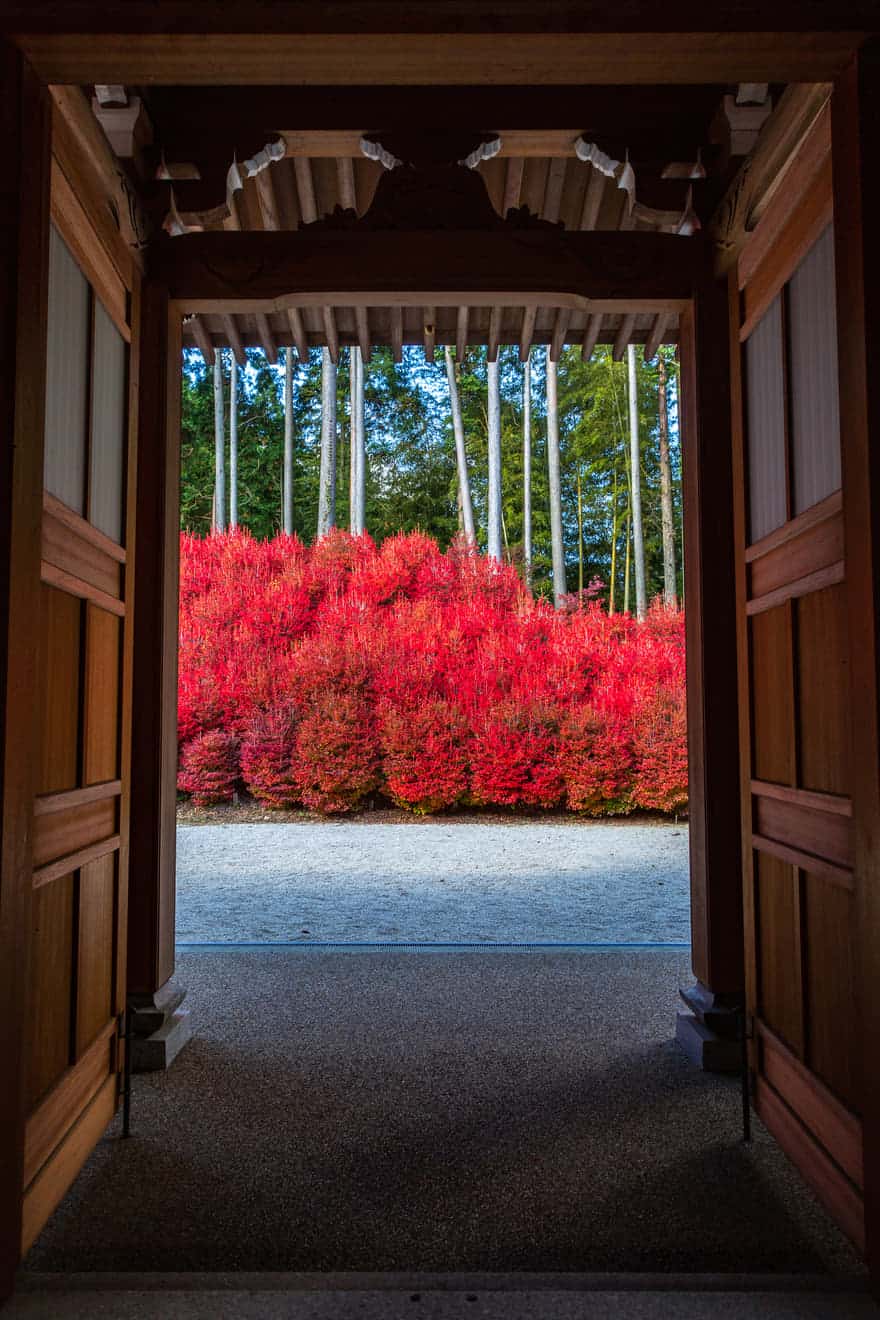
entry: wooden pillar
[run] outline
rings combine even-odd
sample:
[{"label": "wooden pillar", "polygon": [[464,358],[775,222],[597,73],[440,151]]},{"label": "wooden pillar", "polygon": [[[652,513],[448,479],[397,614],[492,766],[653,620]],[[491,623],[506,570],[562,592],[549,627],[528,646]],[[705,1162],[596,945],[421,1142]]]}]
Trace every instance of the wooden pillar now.
[{"label": "wooden pillar", "polygon": [[[140,1039],[164,1032],[151,1046],[138,1044],[133,1055],[136,1066],[166,1066],[189,1033],[182,1015],[178,1011],[183,992],[169,983],[174,969],[175,920],[178,594],[179,556],[179,461],[181,322],[164,287],[148,279],[141,286],[133,353],[138,356],[137,439],[134,659],[131,742],[132,747],[128,966],[129,1003],[136,1009],[135,1032]],[[168,1045],[169,1032],[180,1027]]]},{"label": "wooden pillar", "polygon": [[692,1013],[679,1016],[678,1040],[704,1066],[727,1070],[738,1066],[735,1010],[741,1005],[744,986],[739,745],[738,731],[734,508],[728,297],[726,282],[714,279],[707,268],[689,309],[681,316],[680,328],[685,597],[686,618],[692,950],[695,986],[681,993]]},{"label": "wooden pillar", "polygon": [[38,756],[37,688],[40,611],[37,607],[40,578],[48,279],[51,119],[48,93],[15,48],[0,39],[0,138],[4,145],[4,168],[0,175],[0,725],[2,809],[0,816],[0,1054],[4,1077],[0,1090],[0,1301],[11,1292],[21,1236],[24,1132],[23,1036],[27,1006],[24,996],[31,893],[33,803]]},{"label": "wooden pillar", "polygon": [[877,630],[880,625],[880,381],[877,364],[880,359],[880,246],[876,235],[880,191],[876,168],[880,153],[880,42],[868,44],[836,83],[832,100],[832,152],[845,546],[851,677],[853,760],[852,791],[860,971],[859,1036],[863,1047],[862,1068],[865,1230],[867,1256],[876,1290],[880,1291],[880,1113],[876,1101],[880,1091],[880,652]]}]

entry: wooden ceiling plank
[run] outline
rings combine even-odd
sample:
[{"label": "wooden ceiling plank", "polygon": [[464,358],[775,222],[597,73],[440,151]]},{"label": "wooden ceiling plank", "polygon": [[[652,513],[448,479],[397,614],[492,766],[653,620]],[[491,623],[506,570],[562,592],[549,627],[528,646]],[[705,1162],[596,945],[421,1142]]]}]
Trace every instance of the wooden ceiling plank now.
[{"label": "wooden ceiling plank", "polygon": [[338,362],[339,350],[339,340],[334,311],[332,306],[323,305],[321,311],[326,345],[329,351],[331,362],[335,364]]},{"label": "wooden ceiling plank", "polygon": [[436,306],[424,306],[422,311],[423,321],[423,337],[425,357],[428,363],[433,364],[436,341]]},{"label": "wooden ceiling plank", "polygon": [[206,366],[213,367],[215,359],[214,347],[203,321],[197,316],[193,316],[189,323],[189,327],[205,362]]},{"label": "wooden ceiling plank", "polygon": [[492,306],[490,313],[487,350],[487,361],[492,362],[497,361],[501,337],[502,321],[502,308],[498,306]]},{"label": "wooden ceiling plank", "polygon": [[353,160],[348,156],[339,156],[336,161],[338,187],[341,207],[358,212],[356,189]]},{"label": "wooden ceiling plank", "polygon": [[585,192],[584,200],[580,223],[580,229],[586,231],[596,230],[600,210],[607,183],[606,176],[593,166],[589,164],[590,175]]},{"label": "wooden ceiling plank", "polygon": [[538,309],[536,305],[529,305],[524,308],[521,325],[519,354],[521,363],[527,361],[531,351],[537,313]]},{"label": "wooden ceiling plank", "polygon": [[633,312],[624,316],[614,342],[612,353],[614,361],[621,361],[629,344],[635,327],[636,316]]},{"label": "wooden ceiling plank", "polygon": [[582,344],[581,355],[584,362],[589,361],[595,348],[602,327],[603,313],[594,313],[589,316],[586,327]]},{"label": "wooden ceiling plank", "polygon": [[255,313],[255,321],[258,337],[268,361],[273,364],[278,363],[278,347],[267,317],[265,313]]},{"label": "wooden ceiling plank", "polygon": [[306,157],[297,157],[293,160],[302,222],[309,225],[318,218],[318,214],[311,160]]},{"label": "wooden ceiling plank", "polygon": [[661,344],[670,319],[667,314],[659,313],[655,319],[645,345],[644,354],[644,359],[647,363],[654,358]]},{"label": "wooden ceiling plank", "polygon": [[565,344],[571,314],[571,310],[567,308],[559,308],[557,311],[550,346],[550,357],[552,361],[558,362]]},{"label": "wooden ceiling plank", "polygon": [[280,230],[279,213],[273,178],[273,165],[257,173],[255,177],[255,183],[261,217],[264,230]]},{"label": "wooden ceiling plank", "polygon": [[401,305],[391,307],[391,329],[390,333],[392,352],[394,362],[400,364],[403,359],[403,309]]},{"label": "wooden ceiling plank", "polygon": [[566,158],[552,158],[548,172],[542,216],[547,222],[554,223],[558,222],[565,176],[568,162]]},{"label": "wooden ceiling plank", "polygon": [[245,351],[239,331],[233,315],[226,313],[221,313],[221,319],[225,336],[238,364],[243,368],[248,364]]},{"label": "wooden ceiling plank", "polygon": [[366,307],[357,307],[355,311],[356,330],[361,353],[364,363],[370,360],[372,348],[368,312]]},{"label": "wooden ceiling plank", "polygon": [[518,208],[520,201],[520,196],[524,171],[525,161],[522,157],[512,157],[508,160],[502,213],[504,217],[511,208]]},{"label": "wooden ceiling plank", "polygon": [[296,307],[291,307],[286,310],[291,331],[300,361],[305,363],[309,360],[310,351],[304,323],[300,309]]},{"label": "wooden ceiling plank", "polygon": [[456,357],[458,364],[463,362],[467,351],[469,323],[469,309],[467,305],[458,306],[456,326]]}]

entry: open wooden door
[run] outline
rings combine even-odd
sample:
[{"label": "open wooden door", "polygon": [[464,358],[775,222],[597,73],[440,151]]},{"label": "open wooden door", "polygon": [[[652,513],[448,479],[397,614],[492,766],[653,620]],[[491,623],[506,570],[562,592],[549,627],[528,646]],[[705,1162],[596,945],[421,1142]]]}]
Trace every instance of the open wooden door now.
[{"label": "open wooden door", "polygon": [[864,1243],[859,1017],[847,600],[840,433],[829,115],[826,110],[814,125],[769,209],[740,256],[732,297],[741,397],[733,402],[741,468],[739,633],[747,981],[755,1109],[852,1240]]},{"label": "open wooden door", "polygon": [[124,1007],[127,910],[127,751],[130,603],[126,590],[129,355],[129,291],[106,253],[65,171],[63,126],[56,118],[61,156],[53,156],[48,284],[48,320],[40,581],[33,582],[32,609],[39,617],[31,914],[28,937],[24,1034],[25,1127],[21,1250],[26,1251],[65,1192],[117,1108],[122,1051],[120,1024]]}]

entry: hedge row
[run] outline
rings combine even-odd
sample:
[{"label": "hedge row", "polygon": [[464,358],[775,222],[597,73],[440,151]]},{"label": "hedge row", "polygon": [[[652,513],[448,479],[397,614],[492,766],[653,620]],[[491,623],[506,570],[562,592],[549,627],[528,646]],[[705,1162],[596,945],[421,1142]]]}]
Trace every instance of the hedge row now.
[{"label": "hedge row", "polygon": [[684,808],[687,796],[683,616],[655,603],[644,622],[575,600],[562,612],[530,597],[514,569],[499,565],[461,543],[442,554],[435,542],[418,533],[393,537],[377,548],[370,538],[336,531],[310,547],[286,535],[262,543],[239,531],[205,538],[182,537],[179,705],[180,788],[200,804],[229,800],[240,785],[269,808],[301,804],[320,812],[351,812],[376,792],[415,812],[433,812],[461,804],[529,808],[563,807],[600,817],[643,809],[671,812]]}]

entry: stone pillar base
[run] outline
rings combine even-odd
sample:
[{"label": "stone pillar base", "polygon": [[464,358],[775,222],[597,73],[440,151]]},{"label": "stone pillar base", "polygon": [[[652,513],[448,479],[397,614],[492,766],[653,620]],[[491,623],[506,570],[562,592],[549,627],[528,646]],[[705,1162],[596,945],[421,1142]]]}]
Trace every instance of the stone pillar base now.
[{"label": "stone pillar base", "polygon": [[704,1071],[723,1073],[739,1073],[742,1065],[742,1053],[739,1035],[742,1000],[739,995],[716,995],[698,980],[693,986],[680,988],[680,996],[689,1011],[676,1013],[676,1042],[694,1063]]},{"label": "stone pillar base", "polygon": [[136,1073],[167,1070],[180,1051],[193,1035],[189,1011],[180,1007],[186,994],[186,989],[170,980],[153,994],[133,994],[129,996],[129,1007],[131,1011],[131,1053],[132,1071]]}]

